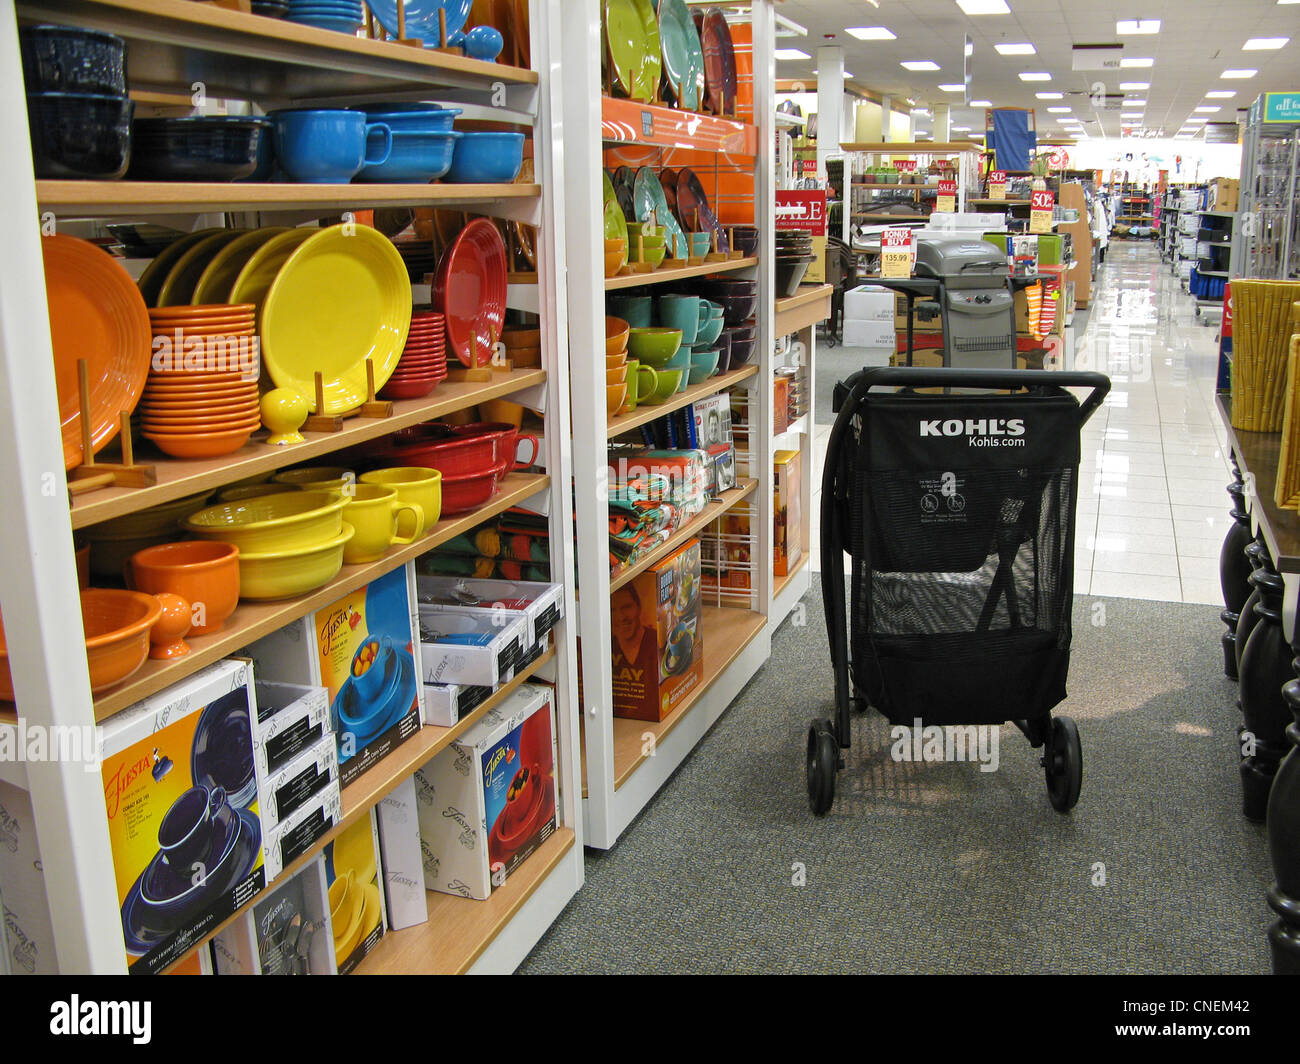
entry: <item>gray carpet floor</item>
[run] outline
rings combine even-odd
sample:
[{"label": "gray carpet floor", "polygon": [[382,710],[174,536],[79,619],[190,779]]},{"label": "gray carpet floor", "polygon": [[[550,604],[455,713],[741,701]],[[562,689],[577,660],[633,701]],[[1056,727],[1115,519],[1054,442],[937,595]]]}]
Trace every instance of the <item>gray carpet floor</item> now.
[{"label": "gray carpet floor", "polygon": [[[982,774],[973,763],[911,764],[891,761],[887,721],[873,712],[858,718],[832,811],[820,821],[808,812],[804,772],[805,735],[811,717],[831,712],[830,678],[819,588],[814,582],[802,627],[788,621],[775,636],[772,658],[609,853],[586,855],[586,884],[520,969],[526,973],[823,972],[928,973],[1267,973],[1265,890],[1271,880],[1264,831],[1242,820],[1234,744],[1236,686],[1222,676],[1217,611],[1204,605],[1076,598],[1070,697],[1061,710],[1077,719],[1084,744],[1084,780],[1080,803],[1069,817],[1050,809],[1037,756],[1013,727],[1002,729],[999,770]],[[793,886],[796,864],[805,870],[806,884]],[[1104,605],[1104,625],[1093,624],[1097,604]]]}]

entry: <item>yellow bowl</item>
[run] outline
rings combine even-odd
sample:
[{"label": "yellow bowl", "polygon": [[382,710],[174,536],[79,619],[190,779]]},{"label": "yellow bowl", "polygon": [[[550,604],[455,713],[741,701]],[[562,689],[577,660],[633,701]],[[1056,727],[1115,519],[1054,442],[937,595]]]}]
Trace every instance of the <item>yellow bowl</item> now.
[{"label": "yellow bowl", "polygon": [[399,501],[421,506],[425,518],[417,534],[424,535],[437,524],[441,513],[441,472],[435,469],[423,467],[394,467],[364,473],[359,479],[363,483],[395,488]]},{"label": "yellow bowl", "polygon": [[298,596],[325,585],[337,576],[343,565],[343,551],[355,532],[350,524],[342,523],[342,532],[329,541],[304,548],[256,553],[240,553],[240,599],[267,600]]},{"label": "yellow bowl", "polygon": [[343,530],[342,512],[348,501],[341,493],[286,489],[283,493],[218,504],[192,514],[181,523],[185,530],[200,537],[233,543],[240,548],[241,555],[314,549],[336,539]]},{"label": "yellow bowl", "polygon": [[347,483],[355,483],[355,473],[350,469],[342,467],[323,467],[309,467],[280,471],[273,475],[272,481],[279,484],[307,490],[330,491],[342,490]]}]

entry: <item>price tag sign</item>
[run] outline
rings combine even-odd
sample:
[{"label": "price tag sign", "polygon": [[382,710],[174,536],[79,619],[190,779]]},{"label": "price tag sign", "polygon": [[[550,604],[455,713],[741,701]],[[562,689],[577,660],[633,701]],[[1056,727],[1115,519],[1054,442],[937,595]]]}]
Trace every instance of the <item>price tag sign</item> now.
[{"label": "price tag sign", "polygon": [[802,172],[808,174],[817,174],[817,163],[816,159],[806,159],[801,160]]},{"label": "price tag sign", "polygon": [[988,195],[990,199],[1001,200],[1006,198],[1007,184],[1007,175],[1005,170],[994,170],[989,173]]},{"label": "price tag sign", "polygon": [[893,164],[896,171],[903,172],[915,172],[917,167],[917,161],[913,159],[908,160],[896,159]]},{"label": "price tag sign", "polygon": [[912,273],[912,265],[914,250],[913,232],[910,228],[900,227],[889,227],[882,232],[881,245],[881,278],[910,278]]},{"label": "price tag sign", "polygon": [[951,213],[956,211],[956,181],[952,179],[941,179],[938,183],[938,192],[935,210],[939,212]]},{"label": "price tag sign", "polygon": [[1052,222],[1054,210],[1054,193],[1048,190],[1040,191],[1035,190],[1031,194],[1030,233],[1041,234],[1048,234],[1052,232]]}]

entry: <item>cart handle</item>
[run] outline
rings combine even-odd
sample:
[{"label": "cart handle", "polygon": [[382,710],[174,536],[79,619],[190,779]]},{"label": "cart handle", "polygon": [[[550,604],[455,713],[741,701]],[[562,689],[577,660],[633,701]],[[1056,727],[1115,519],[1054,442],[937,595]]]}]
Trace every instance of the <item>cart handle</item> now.
[{"label": "cart handle", "polygon": [[1111,387],[1111,380],[1105,375],[1097,372],[1040,370],[999,370],[923,367],[875,367],[862,370],[847,382],[853,392],[864,396],[872,387],[924,387],[1012,389],[1048,386],[1090,388],[1091,392],[1080,405],[1080,425],[1084,424],[1101,404]]}]

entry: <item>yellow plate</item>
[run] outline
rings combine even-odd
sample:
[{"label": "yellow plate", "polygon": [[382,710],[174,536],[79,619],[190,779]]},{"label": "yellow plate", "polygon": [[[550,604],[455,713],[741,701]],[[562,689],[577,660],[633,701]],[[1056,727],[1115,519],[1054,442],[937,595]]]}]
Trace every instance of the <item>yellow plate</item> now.
[{"label": "yellow plate", "polygon": [[156,307],[165,307],[190,304],[195,285],[207,264],[219,251],[246,233],[244,229],[231,229],[217,232],[196,243],[181,255],[168,273],[160,289]]},{"label": "yellow plate", "polygon": [[214,234],[222,232],[220,228],[207,228],[187,234],[175,240],[154,258],[138,278],[137,283],[148,307],[155,307],[159,292],[168,273],[182,255],[197,243]]},{"label": "yellow plate", "polygon": [[256,305],[260,312],[263,302],[279,271],[297,248],[319,231],[314,229],[293,229],[273,237],[259,248],[248,260],[240,271],[227,296],[223,301],[232,304],[250,303]]},{"label": "yellow plate", "polygon": [[336,877],[340,877],[350,870],[354,873],[354,882],[359,885],[372,882],[377,874],[372,832],[369,817],[363,817],[334,840],[333,863]]},{"label": "yellow plate", "polygon": [[290,230],[286,227],[267,227],[245,233],[221,249],[204,268],[194,288],[191,303],[196,305],[225,303],[238,276],[251,257],[272,238]]},{"label": "yellow plate", "polygon": [[411,286],[404,262],[391,241],[370,227],[337,225],[320,231],[300,246],[283,266],[262,303],[261,327],[263,366],[277,387],[293,388],[306,398],[311,408],[315,403],[314,373],[323,373],[324,414],[341,414],[354,409],[367,400],[366,359],[373,361],[375,389],[381,388],[395,370],[407,339],[412,311]]},{"label": "yellow plate", "polygon": [[[298,596],[323,586],[335,578],[342,568],[344,550],[354,533],[353,527],[344,521],[341,533],[330,540],[304,549],[254,553],[239,553],[240,599],[267,600]],[[363,818],[362,822],[369,828],[369,818]]]}]

